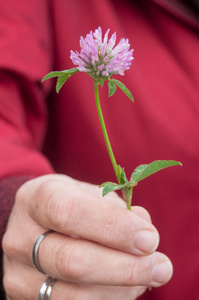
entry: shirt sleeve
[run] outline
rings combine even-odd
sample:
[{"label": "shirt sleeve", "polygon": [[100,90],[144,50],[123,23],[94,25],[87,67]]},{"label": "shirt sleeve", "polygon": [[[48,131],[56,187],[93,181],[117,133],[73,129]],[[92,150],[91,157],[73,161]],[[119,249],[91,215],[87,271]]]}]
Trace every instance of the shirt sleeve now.
[{"label": "shirt sleeve", "polygon": [[[48,1],[42,1],[38,0],[30,1],[23,0],[19,1],[12,0],[8,1],[0,1],[0,241],[4,233],[9,215],[13,205],[15,194],[20,185],[29,179],[45,174],[54,173],[53,168],[48,160],[42,153],[42,148],[48,121],[48,114],[46,100],[45,100],[50,88],[49,84],[41,85],[41,78],[51,70],[53,49],[51,39],[51,25],[48,7]],[[2,276],[2,250],[0,246],[0,272]],[[4,300],[3,291],[1,287],[0,292],[0,298]]]},{"label": "shirt sleeve", "polygon": [[41,78],[49,72],[52,66],[52,56],[53,50],[51,37],[51,24],[49,15],[48,1],[42,1],[36,0],[29,3],[25,0],[19,1],[12,0],[8,2],[1,0],[0,7],[0,26],[1,30],[0,53],[0,167],[0,179],[12,176],[20,176],[25,174],[30,176],[34,175],[36,176],[53,172],[53,168],[47,159],[42,155],[41,151],[44,140],[48,120],[48,116],[46,104],[46,96],[50,87],[49,84],[41,85]]}]

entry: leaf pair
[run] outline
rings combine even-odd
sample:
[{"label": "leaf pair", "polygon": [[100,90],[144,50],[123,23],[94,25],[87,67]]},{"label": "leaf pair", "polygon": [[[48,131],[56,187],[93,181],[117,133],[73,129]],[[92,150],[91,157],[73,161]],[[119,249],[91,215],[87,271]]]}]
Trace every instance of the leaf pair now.
[{"label": "leaf pair", "polygon": [[125,93],[130,100],[134,102],[134,99],[131,93],[123,83],[118,80],[114,79],[110,79],[108,83],[109,91],[109,97],[110,97],[115,93],[117,85],[124,93]]},{"label": "leaf pair", "polygon": [[51,78],[58,77],[56,87],[56,91],[58,94],[63,85],[67,80],[70,76],[78,72],[79,70],[76,68],[72,68],[72,69],[60,71],[53,71],[49,73],[44,77],[43,76],[42,82],[46,80]]},{"label": "leaf pair", "polygon": [[173,160],[165,161],[167,160],[157,160],[153,162],[152,163],[139,165],[134,171],[131,176],[130,181],[127,180],[124,170],[119,166],[118,165],[120,172],[120,180],[119,184],[118,184],[111,182],[107,182],[103,183],[100,187],[104,187],[103,192],[103,196],[104,196],[110,192],[122,189],[131,188],[132,188],[137,185],[138,182],[155,173],[163,169],[171,166],[182,165],[181,163]]},{"label": "leaf pair", "polygon": [[[53,71],[49,73],[45,76],[43,77],[42,82],[46,80],[51,78],[58,77],[56,85],[56,91],[58,94],[60,90],[69,77],[78,72],[79,70],[76,68],[72,68],[72,69],[60,71]],[[108,83],[109,91],[109,97],[113,95],[114,94],[116,90],[116,86],[117,86],[128,96],[130,100],[134,102],[134,101],[133,97],[131,93],[126,87],[123,83],[118,80],[114,79],[110,79]],[[103,80],[99,81],[99,83],[103,88],[103,85],[104,81]]]}]

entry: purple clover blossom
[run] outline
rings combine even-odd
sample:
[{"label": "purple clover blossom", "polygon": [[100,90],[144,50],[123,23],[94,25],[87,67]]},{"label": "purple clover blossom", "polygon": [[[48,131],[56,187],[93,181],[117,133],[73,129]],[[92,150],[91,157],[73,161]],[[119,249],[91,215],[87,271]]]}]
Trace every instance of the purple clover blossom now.
[{"label": "purple clover blossom", "polygon": [[132,196],[133,189],[137,184],[138,182],[151,175],[165,168],[176,165],[182,165],[181,163],[171,160],[170,161],[162,160],[155,161],[151,163],[138,166],[133,172],[129,181],[126,176],[123,168],[118,165],[115,158],[108,135],[106,128],[100,103],[99,92],[99,85],[103,86],[103,81],[108,80],[109,93],[108,96],[110,97],[115,93],[117,86],[121,89],[131,101],[134,101],[132,94],[123,83],[116,79],[110,77],[111,75],[116,74],[124,75],[124,71],[129,69],[131,65],[131,60],[133,60],[133,49],[129,50],[130,46],[128,39],[122,38],[119,43],[115,46],[116,40],[116,32],[108,40],[109,28],[102,39],[102,30],[100,26],[93,34],[92,30],[85,38],[81,37],[80,40],[80,45],[81,49],[80,53],[71,51],[71,59],[75,65],[79,66],[68,70],[58,71],[54,71],[47,74],[42,80],[43,81],[51,78],[58,77],[56,87],[57,94],[63,85],[71,76],[79,71],[85,72],[91,76],[94,80],[94,86],[96,106],[102,130],[110,159],[117,178],[118,184],[113,182],[105,182],[99,187],[103,187],[103,196],[113,191],[121,190],[124,200],[126,201],[127,209],[131,210]]},{"label": "purple clover blossom", "polygon": [[93,34],[92,30],[85,38],[81,37],[80,40],[80,45],[81,49],[80,53],[71,50],[71,54],[70,58],[75,65],[78,65],[77,70],[88,73],[93,79],[98,80],[105,80],[109,79],[111,75],[115,74],[124,75],[124,71],[129,69],[131,65],[131,61],[133,60],[133,49],[129,50],[130,46],[128,39],[122,38],[119,43],[115,47],[116,39],[116,33],[113,34],[109,40],[108,36],[110,29],[107,30],[104,36],[104,39],[102,39],[102,30],[100,26]]}]

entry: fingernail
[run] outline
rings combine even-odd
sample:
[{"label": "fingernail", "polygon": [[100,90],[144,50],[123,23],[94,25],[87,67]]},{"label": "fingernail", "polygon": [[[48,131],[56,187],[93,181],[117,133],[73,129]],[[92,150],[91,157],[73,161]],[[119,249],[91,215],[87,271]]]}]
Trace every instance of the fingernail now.
[{"label": "fingernail", "polygon": [[172,278],[173,271],[173,267],[170,261],[168,259],[167,261],[160,263],[154,266],[152,274],[153,278],[153,281],[160,283],[165,283],[170,280],[171,276]]},{"label": "fingernail", "polygon": [[143,230],[137,232],[134,237],[134,246],[141,251],[148,254],[153,252],[157,249],[159,242],[159,236],[157,232],[155,232],[147,230]]}]

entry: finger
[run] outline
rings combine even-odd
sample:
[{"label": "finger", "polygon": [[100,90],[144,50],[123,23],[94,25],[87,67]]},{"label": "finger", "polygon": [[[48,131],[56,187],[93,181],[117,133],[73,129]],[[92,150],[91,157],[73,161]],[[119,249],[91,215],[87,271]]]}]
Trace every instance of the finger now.
[{"label": "finger", "polygon": [[139,216],[140,217],[151,223],[152,223],[151,217],[148,211],[144,208],[140,206],[132,206],[132,212]]},{"label": "finger", "polygon": [[[129,299],[134,300],[143,293],[147,288],[142,286],[134,287],[110,286],[105,286],[73,283],[64,281],[57,281],[55,285],[53,286],[52,291],[50,298],[52,300],[63,300],[67,299],[80,300],[100,300],[102,299],[117,300]],[[18,300],[37,300],[39,295],[40,288],[44,281],[46,281],[47,277],[41,274],[31,267],[22,265],[16,262],[12,263],[5,257],[6,274],[4,277],[4,285],[6,293],[7,299]]]},{"label": "finger", "polygon": [[137,285],[158,286],[168,281],[172,275],[172,267],[171,263],[166,256],[160,253],[156,252],[148,256],[136,256],[116,250],[88,241],[70,237],[55,233],[47,236],[40,246],[39,255],[40,264],[45,273],[49,274],[54,277],[64,280],[75,282],[89,283],[103,285],[133,286]]},{"label": "finger", "polygon": [[21,194],[18,193],[18,198],[22,199],[22,204],[27,201],[27,196],[29,200],[28,212],[36,222],[47,228],[69,235],[74,235],[103,244],[110,247],[136,254],[147,254],[151,253],[157,248],[159,241],[159,236],[157,231],[154,226],[136,214],[111,203],[104,198],[99,197],[83,189],[75,183],[67,183],[53,179],[40,184],[36,185],[35,192],[31,194],[28,189],[28,184]]},{"label": "finger", "polygon": [[92,299],[99,300],[105,299],[114,300],[119,300],[128,299],[133,300],[140,296],[146,291],[146,287],[141,286],[135,287],[123,287],[111,286],[89,285],[85,284],[83,285],[70,283],[68,282],[58,281],[54,287],[52,292],[51,299],[54,300],[60,299],[60,300],[64,299],[83,300],[94,300]]},{"label": "finger", "polygon": [[[81,182],[80,181],[79,185],[81,188],[94,194],[94,195],[98,195],[100,198],[104,198],[103,195],[103,188],[98,188],[100,187],[89,183]],[[108,195],[106,195],[105,199],[114,205],[116,205],[120,207],[126,208],[127,207],[125,201],[115,192],[109,192]]]},{"label": "finger", "polygon": [[[115,192],[110,192],[106,197],[105,199],[112,203],[114,205],[118,205],[119,207],[126,208],[126,204],[124,200]],[[144,208],[140,206],[132,206],[132,211],[140,217],[151,223],[152,223],[151,217],[148,211]],[[81,188],[93,193],[96,195],[99,195],[97,196],[102,197],[102,188],[100,188],[97,186],[89,183],[81,182],[79,184]]]},{"label": "finger", "polygon": [[6,299],[19,300],[17,299],[24,300],[29,300],[38,299],[40,286],[45,281],[46,277],[40,273],[34,268],[31,266],[24,265],[15,260],[11,260],[4,254],[4,274],[3,281],[4,289],[6,293]]}]

